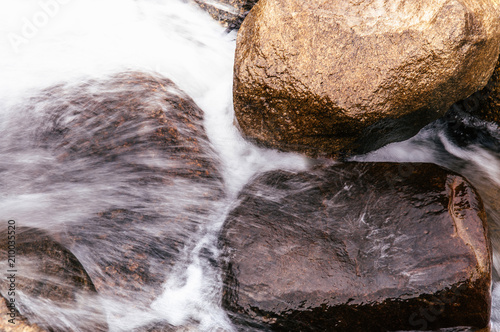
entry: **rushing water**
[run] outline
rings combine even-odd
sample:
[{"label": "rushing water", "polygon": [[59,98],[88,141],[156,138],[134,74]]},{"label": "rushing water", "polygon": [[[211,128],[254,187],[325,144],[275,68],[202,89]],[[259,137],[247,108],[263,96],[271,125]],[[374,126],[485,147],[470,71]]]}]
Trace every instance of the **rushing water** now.
[{"label": "rushing water", "polygon": [[[68,96],[83,86],[99,95],[100,83],[119,73],[137,71],[170,79],[193,99],[204,112],[204,127],[215,152],[212,157],[222,177],[223,194],[203,218],[196,219],[193,227],[177,229],[187,245],[163,274],[164,279],[159,289],[139,289],[126,296],[117,291],[101,292],[98,299],[81,299],[101,308],[110,331],[129,331],[160,322],[179,330],[208,331],[235,331],[220,305],[220,278],[217,266],[211,263],[218,255],[216,234],[241,187],[256,173],[274,169],[306,169],[308,162],[304,157],[258,148],[244,141],[233,124],[231,87],[235,32],[229,33],[191,2],[179,0],[0,0],[0,126],[1,222],[15,218],[18,225],[42,230],[64,241],[65,236],[80,228],[82,237],[95,236],[96,230],[113,238],[114,229],[81,223],[89,216],[118,205],[136,206],[143,203],[145,195],[161,201],[159,215],[171,209],[190,210],[202,195],[194,182],[179,180],[175,183],[176,192],[133,185],[137,178],[105,161],[85,158],[65,164],[50,150],[41,148],[39,133],[54,125],[51,110],[66,104]],[[473,132],[478,127],[480,134],[457,138],[452,129],[458,127],[443,120],[430,125],[409,141],[391,145],[354,160],[389,161],[423,161],[437,163],[467,176],[482,194],[489,214],[495,248],[500,249],[500,233],[496,233],[496,224],[500,225],[500,208],[496,202],[500,189],[500,156],[498,127],[478,122],[461,124]],[[24,297],[25,305],[49,324],[64,330],[85,330],[84,315],[73,308],[51,307],[33,298]],[[103,260],[120,260],[123,256],[110,241],[94,242],[98,249],[82,244],[73,247],[75,255],[87,270],[99,275],[98,264]],[[161,222],[154,222],[147,229],[135,226],[119,240],[125,246],[150,246],[164,230]],[[500,321],[500,287],[494,289],[493,322]],[[160,162],[147,155],[133,154],[135,164],[149,165]],[[187,212],[183,216],[190,220],[196,218]],[[62,120],[71,123],[71,113]],[[92,132],[82,132],[82,137],[90,137]],[[201,190],[217,190],[210,186]]]},{"label": "rushing water", "polygon": [[[98,300],[81,293],[84,298],[76,302],[78,309],[47,303],[18,291],[19,301],[41,324],[55,327],[62,331],[96,329],[84,316],[94,317],[96,308],[102,310],[110,331],[128,331],[169,326],[182,330],[205,331],[230,331],[234,329],[220,306],[220,273],[211,263],[218,255],[216,235],[236,194],[254,173],[279,168],[305,168],[306,160],[299,156],[260,149],[245,142],[233,125],[232,104],[232,68],[235,38],[194,4],[179,0],[155,1],[112,0],[104,1],[0,1],[0,71],[0,124],[2,136],[0,143],[0,164],[2,192],[0,202],[1,220],[14,219],[19,227],[31,227],[48,233],[69,247],[91,276],[101,281]],[[218,195],[217,180],[202,183],[176,176],[166,188],[140,184],[149,174],[147,169],[161,170],[179,166],[173,160],[156,158],[154,151],[149,154],[132,150],[112,161],[98,157],[81,145],[101,129],[91,120],[78,120],[78,107],[93,108],[92,97],[102,103],[117,103],[109,98],[126,98],[127,93],[141,93],[125,84],[125,88],[106,85],[116,74],[130,71],[141,72],[170,79],[193,99],[204,112],[204,126],[216,154],[209,156],[223,178],[223,196]],[[150,274],[164,276],[161,284],[150,282],[139,289],[120,284],[104,267],[111,261],[127,266],[128,247],[138,256],[147,255],[136,263],[149,266]],[[118,225],[104,224],[88,217],[104,211],[120,214],[119,207],[137,215],[144,211],[153,218],[144,226],[121,220]],[[163,249],[158,244],[164,233],[172,241],[182,241],[185,245],[181,252],[167,252],[157,257],[150,255]],[[126,143],[135,125],[147,125],[145,119],[115,133],[111,143],[118,146]],[[64,126],[74,128],[76,123],[80,129],[71,129],[70,143],[44,138],[45,133],[64,132]],[[153,94],[141,102],[147,107],[161,103]],[[174,228],[165,221],[173,216],[184,221]],[[212,201],[200,206],[206,194],[219,197],[215,205]],[[28,273],[27,263],[20,262],[20,275]],[[163,266],[160,258],[175,257],[175,261]],[[139,173],[126,170],[141,165]],[[67,153],[84,157],[66,159]],[[127,283],[133,283],[134,274],[130,273]]]},{"label": "rushing water", "polygon": [[492,331],[500,331],[500,217],[500,129],[497,125],[479,120],[466,114],[457,107],[444,117],[426,126],[415,137],[403,142],[393,143],[366,155],[353,157],[352,161],[370,161],[425,162],[434,163],[456,172],[464,176],[474,185],[484,202],[493,249],[493,276]]}]

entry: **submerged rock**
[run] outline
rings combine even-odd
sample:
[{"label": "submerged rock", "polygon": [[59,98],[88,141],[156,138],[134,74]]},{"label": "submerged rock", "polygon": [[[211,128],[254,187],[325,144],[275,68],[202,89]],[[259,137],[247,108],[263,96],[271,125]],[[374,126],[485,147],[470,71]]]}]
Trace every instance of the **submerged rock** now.
[{"label": "submerged rock", "polygon": [[[87,272],[75,256],[68,250],[46,233],[38,229],[17,227],[14,231],[10,248],[7,241],[0,241],[0,250],[7,254],[9,247],[12,251],[13,259],[3,261],[1,265],[3,271],[12,271],[6,274],[13,279],[2,278],[0,285],[2,296],[9,301],[13,299],[15,313],[14,324],[8,323],[3,323],[2,331],[9,331],[8,327],[16,326],[15,331],[42,331],[46,330],[60,332],[84,330],[101,331],[107,331],[108,329],[103,308],[97,296],[96,290]],[[32,301],[41,305],[34,307],[28,304]],[[57,321],[57,329],[51,326]],[[2,311],[6,309],[11,309],[2,305]],[[88,316],[93,318],[88,322]]]},{"label": "submerged rock", "polygon": [[229,29],[239,29],[240,26],[247,14],[258,1],[259,0],[209,0],[211,1],[203,0],[194,0],[200,7],[206,11],[215,19],[221,23],[221,24]]},{"label": "submerged rock", "polygon": [[9,307],[7,307],[8,303],[7,300],[2,298],[0,301],[0,330],[4,332],[49,332],[41,328],[36,324],[31,324],[23,317],[17,312],[17,316],[14,325],[8,320],[12,318],[8,315],[12,312]]},{"label": "submerged rock", "polygon": [[239,205],[230,212],[222,232],[220,243],[225,252],[223,305],[242,330],[249,326],[278,331],[360,331],[421,330],[465,326],[480,328],[487,326],[490,314],[491,254],[482,203],[469,183],[462,177],[432,164],[351,163],[329,166],[320,166],[308,172],[295,173],[280,171],[269,172],[257,178],[242,191]]},{"label": "submerged rock", "polygon": [[498,2],[492,0],[468,1],[404,1],[398,0],[358,2],[340,0],[328,1],[305,1],[261,0],[248,15],[240,29],[237,42],[234,75],[234,107],[239,126],[246,137],[263,145],[289,151],[299,151],[314,156],[338,156],[343,154],[367,152],[389,143],[406,139],[414,135],[425,125],[441,116],[453,103],[465,98],[485,86],[493,71],[499,50],[500,34]]},{"label": "submerged rock", "polygon": [[[189,253],[206,224],[218,216],[224,196],[223,183],[218,170],[219,159],[208,141],[203,125],[203,112],[191,99],[168,79],[143,73],[128,72],[101,79],[61,85],[44,90],[27,102],[29,106],[18,111],[14,127],[28,129],[22,132],[23,138],[11,137],[11,148],[22,156],[38,156],[32,159],[21,157],[14,164],[15,156],[3,171],[0,186],[15,197],[10,201],[5,200],[1,202],[13,214],[23,216],[17,221],[21,224],[33,223],[48,228],[58,237],[58,241],[76,255],[88,273],[100,297],[107,303],[106,314],[115,324],[121,324],[120,317],[136,310],[140,320],[157,296],[164,291],[162,286],[169,276],[174,265],[189,264]],[[37,201],[30,205],[24,204],[26,195],[36,193]],[[16,195],[23,204],[15,206]],[[38,209],[30,213],[32,204]]]},{"label": "submerged rock", "polygon": [[[54,125],[42,135],[43,142],[54,148],[62,164],[79,163],[83,160],[89,160],[96,168],[95,172],[106,174],[116,172],[118,176],[104,182],[118,187],[109,194],[113,204],[68,230],[70,247],[77,251],[85,251],[99,246],[99,251],[89,253],[89,270],[97,289],[101,293],[127,298],[137,305],[150,303],[161,291],[171,266],[179,259],[191,236],[216,212],[218,200],[223,197],[222,180],[218,171],[218,159],[209,142],[203,127],[203,113],[190,98],[169,80],[139,73],[123,73],[102,82],[93,82],[63,93],[70,97],[70,103],[63,103],[57,108],[52,106],[51,114]],[[82,175],[71,172],[62,175],[64,181],[79,181]],[[50,94],[57,95],[58,91],[54,89]],[[143,294],[138,298],[137,290]]]}]

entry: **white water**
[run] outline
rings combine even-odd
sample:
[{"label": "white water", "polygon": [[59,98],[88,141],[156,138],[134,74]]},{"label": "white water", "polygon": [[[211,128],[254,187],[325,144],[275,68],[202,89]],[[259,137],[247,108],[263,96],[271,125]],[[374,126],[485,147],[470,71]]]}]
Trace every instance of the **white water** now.
[{"label": "white water", "polygon": [[[233,331],[234,329],[220,306],[220,282],[218,272],[206,267],[199,256],[200,251],[208,247],[217,256],[216,233],[222,225],[225,214],[241,188],[251,176],[258,172],[281,168],[304,169],[307,163],[306,159],[296,155],[260,149],[244,141],[233,124],[232,97],[232,73],[235,33],[229,34],[207,14],[192,3],[180,0],[98,0],[34,1],[0,0],[0,128],[3,134],[13,138],[16,132],[11,119],[21,118],[19,111],[28,98],[35,95],[42,89],[61,83],[78,84],[94,78],[105,78],[112,74],[132,70],[159,74],[170,79],[191,96],[204,112],[206,131],[222,162],[222,170],[227,198],[225,208],[196,233],[195,246],[190,248],[185,260],[178,263],[163,285],[163,292],[146,308],[132,309],[129,303],[108,296],[100,299],[110,331],[129,331],[159,321],[166,321],[177,329],[197,331]],[[46,192],[19,195],[2,192],[2,215],[0,220],[16,218],[18,223],[50,231],[61,226],[64,219],[76,219],[78,214],[94,213],[105,206],[108,201],[96,202],[95,193],[106,189],[65,184],[57,196]],[[4,144],[0,153],[1,158],[11,158],[10,167],[14,163],[29,176],[29,165],[53,165],[52,157],[37,151],[23,151],[17,156]],[[61,318],[60,326],[73,327],[65,318],[75,319],[76,312],[61,313],[46,306],[41,315]],[[54,208],[55,203],[68,196],[81,198],[75,211],[75,203]],[[78,258],[84,263],[88,258],[83,251]],[[104,180],[104,187],[113,182]]]},{"label": "white water", "polygon": [[[220,287],[217,273],[204,267],[198,254],[207,247],[217,254],[215,234],[222,224],[225,213],[241,188],[254,173],[273,169],[306,168],[307,160],[296,155],[257,148],[243,140],[234,126],[231,95],[233,56],[235,44],[235,33],[227,34],[223,28],[192,3],[180,0],[52,0],[0,0],[0,127],[2,135],[17,133],[15,128],[10,127],[10,119],[17,118],[20,105],[44,88],[63,82],[78,83],[93,78],[103,78],[114,73],[131,70],[157,73],[170,79],[193,98],[205,113],[205,126],[209,137],[221,159],[228,205],[219,215],[204,226],[204,232],[195,239],[196,244],[187,255],[190,259],[175,267],[175,272],[165,280],[162,293],[148,308],[133,309],[111,297],[101,299],[110,331],[130,331],[161,319],[180,329],[199,331],[233,331],[231,324],[219,305]],[[500,160],[498,153],[475,144],[462,148],[449,141],[441,128],[429,127],[411,140],[389,146],[369,155],[354,158],[358,160],[387,161],[419,161],[434,162],[461,172],[479,187],[484,178],[500,187]],[[59,225],[55,215],[66,216],[72,213],[88,213],[100,207],[94,206],[82,208],[77,211],[67,210],[54,211],[47,208],[54,197],[43,193],[35,195],[16,195],[2,192],[2,212],[0,222],[16,216],[20,223],[35,216],[41,221],[29,225],[49,230]],[[3,146],[2,159],[11,157],[20,165],[50,164],[52,156],[42,154],[38,151],[29,151],[18,156],[7,155]],[[500,322],[500,286],[494,290],[493,323]],[[87,197],[88,188],[68,187],[67,192]],[[497,216],[495,211],[491,211],[490,215]]]},{"label": "white water", "polygon": [[423,128],[417,135],[406,141],[397,143],[393,143],[366,155],[354,157],[350,160],[357,161],[382,162],[386,161],[397,162],[425,162],[434,163],[456,172],[466,177],[476,188],[484,203],[488,218],[488,223],[493,249],[493,267],[495,271],[493,280],[491,330],[500,332],[500,210],[499,200],[500,196],[500,129],[497,125],[461,115],[465,117],[458,122],[439,120]]}]

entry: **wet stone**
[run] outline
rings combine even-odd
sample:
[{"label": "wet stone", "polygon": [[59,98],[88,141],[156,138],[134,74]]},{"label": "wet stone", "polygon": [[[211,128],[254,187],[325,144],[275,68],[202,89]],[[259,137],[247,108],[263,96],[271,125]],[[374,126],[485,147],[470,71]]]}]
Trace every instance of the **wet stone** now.
[{"label": "wet stone", "polygon": [[241,330],[256,328],[277,331],[351,331],[430,330],[462,327],[485,328],[490,321],[491,252],[482,202],[470,184],[461,176],[430,164],[360,163],[317,166],[310,171],[296,173],[281,171],[268,172],[254,179],[240,194],[240,204],[230,212],[220,238],[220,244],[224,251],[224,286],[223,305]]},{"label": "wet stone", "polygon": [[247,14],[258,1],[259,0],[217,0],[213,1],[199,0],[194,0],[201,8],[211,15],[214,19],[218,21],[225,27],[231,30],[239,28]]},{"label": "wet stone", "polygon": [[41,329],[38,325],[34,324],[30,324],[22,315],[21,316],[17,310],[16,314],[17,315],[14,325],[8,320],[12,318],[10,315],[11,311],[9,307],[7,307],[8,303],[7,299],[0,299],[0,330],[4,332],[47,332],[47,330]]},{"label": "wet stone", "polygon": [[140,328],[134,330],[133,332],[195,332],[199,331],[199,329],[197,325],[188,323],[181,326],[174,326],[166,322],[156,322]]},{"label": "wet stone", "polygon": [[[68,231],[70,247],[77,251],[84,251],[88,248],[100,248],[97,252],[91,254],[90,273],[99,292],[127,298],[137,305],[150,303],[161,291],[161,287],[171,266],[176,262],[192,234],[211,216],[217,200],[223,196],[217,158],[209,143],[203,127],[203,113],[189,97],[181,91],[169,80],[138,73],[123,73],[102,82],[91,82],[86,86],[81,86],[70,92],[70,103],[63,103],[51,113],[54,126],[41,136],[45,145],[56,148],[60,162],[70,164],[87,158],[105,173],[116,172],[124,175],[125,179],[118,182],[121,188],[113,192],[111,197],[119,203],[91,216],[86,222],[77,225]],[[63,175],[65,181],[71,181],[81,175],[72,173]],[[51,95],[59,93],[56,87]]]},{"label": "wet stone", "polygon": [[[12,124],[21,128],[28,127],[23,139],[12,137],[12,148],[29,154],[32,149],[44,157],[20,166],[4,169],[4,178],[10,177],[10,181],[0,181],[0,186],[12,195],[38,194],[44,202],[31,216],[32,220],[21,218],[18,223],[33,223],[46,226],[62,245],[77,256],[100,297],[108,303],[105,313],[115,322],[125,313],[135,310],[147,310],[163,289],[163,285],[176,265],[189,264],[189,252],[196,243],[196,236],[215,215],[219,215],[224,195],[222,178],[219,172],[219,160],[208,140],[203,125],[203,112],[193,100],[166,78],[139,72],[125,72],[102,79],[59,85],[43,90],[18,111],[18,123]],[[36,274],[26,287],[36,287]],[[42,293],[40,299],[50,299],[51,293]],[[29,212],[19,209],[23,216]]]},{"label": "wet stone", "polygon": [[[47,233],[39,229],[17,227],[15,234],[15,266],[14,279],[10,280],[3,278],[0,284],[2,296],[6,299],[15,299],[16,316],[14,320],[15,324],[1,322],[3,331],[22,331],[56,331],[60,332],[87,329],[98,332],[108,330],[105,316],[93,283],[86,271],[77,258],[66,248],[56,241]],[[7,241],[1,241],[0,248],[2,252],[7,252]],[[3,261],[0,265],[3,271],[13,270],[7,266],[7,261]],[[27,305],[30,301],[41,302],[43,306],[34,307]],[[55,320],[59,323],[59,328],[50,328]],[[86,321],[88,316],[92,316],[92,322]],[[15,287],[9,287],[11,280]],[[2,305],[2,311],[9,308]],[[17,325],[16,329],[11,329]]]},{"label": "wet stone", "polygon": [[491,0],[462,1],[454,0],[386,0],[382,1],[308,0],[260,0],[245,18],[238,33],[235,57],[233,91],[235,116],[244,137],[260,145],[287,151],[296,151],[315,157],[319,156],[341,158],[347,155],[363,154],[394,142],[404,141],[418,133],[420,129],[442,116],[452,104],[485,87],[494,70],[500,44],[499,3]]},{"label": "wet stone", "polygon": [[500,125],[500,57],[497,61],[494,71],[486,86],[469,97],[453,105],[453,109],[457,109],[472,115],[480,119]]}]

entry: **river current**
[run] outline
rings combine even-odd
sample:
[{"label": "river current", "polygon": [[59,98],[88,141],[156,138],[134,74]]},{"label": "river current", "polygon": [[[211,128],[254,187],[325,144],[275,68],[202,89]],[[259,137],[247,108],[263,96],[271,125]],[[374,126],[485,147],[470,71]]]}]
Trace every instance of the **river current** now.
[{"label": "river current", "polygon": [[[236,32],[229,32],[193,3],[181,0],[0,0],[0,223],[15,218],[17,225],[38,229],[59,238],[81,224],[89,214],[120,204],[137,204],[145,195],[125,196],[115,189],[133,190],[134,174],[128,174],[87,159],[64,165],[36,141],[40,130],[52,125],[51,106],[65,104],[65,94],[52,94],[50,88],[57,86],[63,91],[109,78],[120,73],[135,71],[168,78],[192,98],[204,113],[204,125],[210,143],[214,148],[223,184],[223,198],[195,228],[181,231],[190,244],[170,270],[155,297],[147,305],[137,306],[112,293],[99,295],[109,331],[134,331],[161,321],[179,331],[237,331],[220,306],[221,296],[220,270],[210,261],[218,259],[217,233],[221,228],[226,214],[236,201],[239,192],[251,177],[261,172],[277,169],[305,170],[311,161],[299,155],[259,148],[245,141],[235,127],[232,105],[232,74]],[[433,122],[408,141],[392,144],[370,154],[352,158],[357,161],[432,162],[458,172],[468,178],[476,187],[485,201],[492,233],[493,247],[500,251],[500,233],[496,229],[500,222],[500,212],[494,207],[500,192],[500,134],[497,126],[479,121],[463,121],[459,124],[475,134],[458,138],[450,128],[451,119]],[[73,308],[49,307],[27,295],[23,300],[28,309],[46,319],[45,323],[63,330],[85,330],[85,325],[81,325],[82,313]],[[198,193],[189,181],[176,183],[177,193],[156,191],[152,194],[165,198],[165,208],[193,205]],[[96,257],[95,248],[80,246],[73,253],[86,269],[92,270],[98,259],[114,259],[113,243],[103,242]],[[149,228],[134,228],[133,236],[125,236],[119,240],[131,246],[149,241],[151,234],[161,232],[162,223],[155,223]],[[492,328],[500,328],[500,287],[493,288]],[[78,181],[64,179],[54,184],[51,180],[59,174],[78,174]],[[151,295],[146,288],[135,292],[137,300]],[[500,257],[495,255],[495,268],[500,275]],[[148,155],[136,163],[151,163]],[[114,230],[104,228],[100,231],[111,236]]]}]

